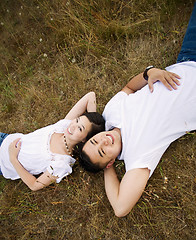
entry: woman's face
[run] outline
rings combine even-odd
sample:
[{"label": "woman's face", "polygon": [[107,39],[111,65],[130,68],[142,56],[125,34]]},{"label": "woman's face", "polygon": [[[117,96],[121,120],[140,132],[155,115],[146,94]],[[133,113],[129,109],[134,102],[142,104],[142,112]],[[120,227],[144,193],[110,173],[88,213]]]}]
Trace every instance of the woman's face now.
[{"label": "woman's face", "polygon": [[72,120],[69,126],[65,131],[65,133],[67,140],[70,140],[75,142],[75,144],[80,143],[78,142],[84,141],[87,135],[91,129],[92,128],[92,124],[91,123],[86,116],[81,116],[77,118],[73,120]]}]

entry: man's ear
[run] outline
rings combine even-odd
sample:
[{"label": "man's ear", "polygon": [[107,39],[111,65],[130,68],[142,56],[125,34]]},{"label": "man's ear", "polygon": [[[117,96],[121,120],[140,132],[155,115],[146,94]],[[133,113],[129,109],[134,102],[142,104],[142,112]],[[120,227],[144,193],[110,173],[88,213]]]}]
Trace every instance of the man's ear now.
[{"label": "man's ear", "polygon": [[109,162],[106,166],[106,168],[110,168],[113,164],[115,161],[115,159],[114,159],[110,161]]}]

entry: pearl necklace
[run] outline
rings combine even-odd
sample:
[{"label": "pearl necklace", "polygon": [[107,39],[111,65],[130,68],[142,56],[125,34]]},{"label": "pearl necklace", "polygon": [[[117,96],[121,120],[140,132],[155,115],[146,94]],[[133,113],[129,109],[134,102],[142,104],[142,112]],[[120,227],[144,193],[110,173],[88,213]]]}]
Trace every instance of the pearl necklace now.
[{"label": "pearl necklace", "polygon": [[64,141],[66,149],[68,153],[72,158],[73,156],[72,151],[74,150],[72,149],[71,148],[71,152],[66,141],[66,138],[64,134]]}]

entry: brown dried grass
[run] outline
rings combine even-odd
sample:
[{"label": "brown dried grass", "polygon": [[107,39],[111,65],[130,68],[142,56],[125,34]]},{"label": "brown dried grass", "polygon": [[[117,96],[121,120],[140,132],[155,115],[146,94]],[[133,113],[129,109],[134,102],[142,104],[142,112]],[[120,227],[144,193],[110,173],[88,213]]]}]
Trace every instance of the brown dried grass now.
[{"label": "brown dried grass", "polygon": [[[1,56],[0,69],[0,104],[1,132],[29,132],[63,118],[76,101],[87,92],[92,90],[96,92],[99,112],[103,110],[104,106],[111,97],[122,88],[131,77],[143,71],[146,66],[152,64],[162,68],[174,63],[180,48],[194,1],[163,1],[159,0],[105,1],[76,0],[70,1],[35,1],[10,1],[2,0],[0,4],[0,52]],[[196,208],[195,204],[196,176],[195,148],[196,142],[195,133],[188,135],[173,143],[164,155],[139,202],[128,216],[121,219],[116,218],[104,192],[103,173],[96,175],[86,173],[76,164],[73,174],[64,179],[59,185],[54,185],[37,192],[32,192],[25,186],[21,180],[11,181],[0,177],[0,194],[1,216],[0,233],[1,239],[105,239],[118,240],[133,239],[144,240],[157,239],[195,239],[196,233]],[[119,177],[124,175],[124,164],[117,161],[116,166]]]}]

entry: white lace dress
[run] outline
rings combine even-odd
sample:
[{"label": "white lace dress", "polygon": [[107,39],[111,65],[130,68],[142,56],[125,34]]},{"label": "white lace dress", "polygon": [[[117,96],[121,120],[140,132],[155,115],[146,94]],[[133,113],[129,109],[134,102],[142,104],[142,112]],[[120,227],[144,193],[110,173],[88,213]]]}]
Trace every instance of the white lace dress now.
[{"label": "white lace dress", "polygon": [[44,127],[28,134],[15,133],[7,136],[0,147],[0,166],[3,176],[6,178],[14,180],[20,178],[20,177],[11,163],[9,159],[9,155],[8,150],[10,143],[17,138],[21,138],[22,143],[20,153],[19,151],[18,159],[25,169],[32,174],[35,175],[45,172],[47,170],[51,174],[59,178],[55,181],[58,183],[66,176],[72,172],[72,167],[75,163],[75,159],[68,155],[63,155],[50,152],[50,141],[51,137],[54,132],[59,133],[63,133],[64,131],[69,125],[71,121],[66,119],[63,119],[54,124]]}]

